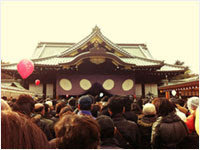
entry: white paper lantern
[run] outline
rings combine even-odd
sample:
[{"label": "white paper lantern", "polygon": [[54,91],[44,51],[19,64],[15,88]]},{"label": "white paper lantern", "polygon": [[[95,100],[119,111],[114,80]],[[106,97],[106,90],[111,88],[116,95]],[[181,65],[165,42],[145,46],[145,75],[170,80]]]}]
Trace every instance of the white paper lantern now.
[{"label": "white paper lantern", "polygon": [[171,90],[173,91],[171,92],[174,97],[176,95],[176,91],[175,90]]},{"label": "white paper lantern", "polygon": [[59,83],[61,88],[66,91],[68,91],[72,89],[72,85],[70,80],[66,79],[61,79]]}]

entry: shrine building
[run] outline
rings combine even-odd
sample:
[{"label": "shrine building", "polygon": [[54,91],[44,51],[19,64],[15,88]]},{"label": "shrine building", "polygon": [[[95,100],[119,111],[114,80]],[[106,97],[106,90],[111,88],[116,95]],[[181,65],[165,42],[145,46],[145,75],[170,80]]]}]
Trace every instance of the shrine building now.
[{"label": "shrine building", "polygon": [[[183,74],[186,68],[182,66],[173,65],[164,63],[164,61],[157,60],[153,58],[150,52],[145,44],[120,44],[114,43],[102,34],[99,28],[96,26],[90,34],[77,43],[65,43],[43,42],[39,42],[33,54],[31,59],[34,64],[34,71],[28,78],[22,81],[23,86],[36,94],[41,93],[46,97],[50,97],[55,98],[59,96],[70,95],[77,96],[75,95],[90,94],[96,95],[102,92],[108,95],[135,95],[138,97],[145,97],[146,94],[151,93],[158,97],[158,86],[161,85],[161,80],[165,79],[169,79],[174,76],[181,74]],[[1,65],[1,71],[12,76],[16,79],[22,79],[17,71],[17,62],[16,64]],[[35,79],[39,79],[41,83],[39,85],[35,85]]]}]

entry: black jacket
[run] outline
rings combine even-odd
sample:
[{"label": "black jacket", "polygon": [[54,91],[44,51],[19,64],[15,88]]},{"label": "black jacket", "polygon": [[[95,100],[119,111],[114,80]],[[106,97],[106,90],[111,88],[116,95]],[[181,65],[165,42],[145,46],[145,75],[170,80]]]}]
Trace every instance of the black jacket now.
[{"label": "black jacket", "polygon": [[144,149],[150,149],[151,147],[151,138],[152,126],[153,124],[156,120],[156,116],[154,115],[147,115],[149,116],[144,116],[140,119],[137,122],[141,135],[141,148]]},{"label": "black jacket", "polygon": [[102,140],[101,143],[100,149],[121,149],[118,145],[117,141],[115,140],[117,139],[111,138],[106,138]]},{"label": "black jacket", "polygon": [[120,145],[120,147],[125,148],[139,148],[140,144],[140,135],[138,127],[136,123],[132,121],[129,121],[125,119],[122,113],[115,114],[117,115],[112,116],[112,121],[113,119],[114,124],[117,128],[118,131],[115,137]]},{"label": "black jacket", "polygon": [[136,123],[137,123],[138,118],[135,112],[131,111],[130,111],[123,113],[124,117],[128,120],[133,121]]},{"label": "black jacket", "polygon": [[166,148],[164,149],[173,148],[178,148],[177,146],[188,134],[188,129],[184,122],[173,112],[163,117],[162,116],[158,117],[156,121],[153,125],[152,130],[152,135],[151,139],[152,147],[155,148]]},{"label": "black jacket", "polygon": [[50,123],[45,120],[43,120],[41,115],[40,114],[36,114],[32,119],[33,122],[46,134],[48,140],[54,139],[53,138],[53,136],[51,132],[51,128]]}]

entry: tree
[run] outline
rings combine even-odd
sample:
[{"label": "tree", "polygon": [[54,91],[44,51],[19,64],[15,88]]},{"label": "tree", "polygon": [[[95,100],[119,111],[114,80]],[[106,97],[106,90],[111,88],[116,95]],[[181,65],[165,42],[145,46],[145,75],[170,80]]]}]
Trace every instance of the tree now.
[{"label": "tree", "polygon": [[[176,80],[190,78],[190,77],[199,76],[196,74],[191,74],[191,71],[189,67],[187,66],[185,66],[185,70],[184,74],[181,74],[176,76],[172,78],[172,80]],[[176,61],[174,64],[175,65],[183,66],[185,63],[183,61],[177,60]]]},{"label": "tree", "polygon": [[177,61],[173,64],[175,65],[179,65],[183,66],[184,64],[184,62],[179,60],[175,60]]}]

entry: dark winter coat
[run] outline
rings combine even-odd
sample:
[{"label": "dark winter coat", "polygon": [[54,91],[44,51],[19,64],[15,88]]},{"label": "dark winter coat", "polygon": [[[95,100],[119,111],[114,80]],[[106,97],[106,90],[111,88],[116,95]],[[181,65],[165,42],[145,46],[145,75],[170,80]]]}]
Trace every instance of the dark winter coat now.
[{"label": "dark winter coat", "polygon": [[173,112],[163,117],[162,116],[158,117],[155,123],[153,124],[152,131],[151,143],[153,148],[163,148],[167,149],[172,148],[178,148],[178,144],[182,142],[183,139],[187,136],[188,136],[188,129],[185,123]]},{"label": "dark winter coat", "polygon": [[114,124],[117,128],[118,131],[115,137],[118,141],[120,145],[120,147],[125,148],[139,148],[140,144],[140,135],[138,127],[136,123],[132,121],[126,120],[123,115],[122,113],[115,114],[117,115],[112,116],[112,121],[113,119]]},{"label": "dark winter coat", "polygon": [[150,149],[151,147],[151,138],[152,126],[153,124],[156,120],[156,116],[154,115],[146,115],[148,116],[143,116],[142,118],[137,121],[138,127],[140,131],[141,135],[141,149]]},{"label": "dark winter coat", "polygon": [[101,143],[100,149],[121,149],[118,145],[117,141],[115,140],[117,139],[111,138],[106,138],[102,140]]},{"label": "dark winter coat", "polygon": [[131,111],[130,111],[123,113],[124,117],[128,120],[133,121],[136,123],[137,123],[138,118],[135,112]]},{"label": "dark winter coat", "polygon": [[48,140],[50,140],[54,137],[53,136],[51,132],[51,127],[49,123],[47,122],[45,121],[47,120],[43,120],[41,115],[39,114],[35,115],[32,119],[33,122],[46,134]]}]

